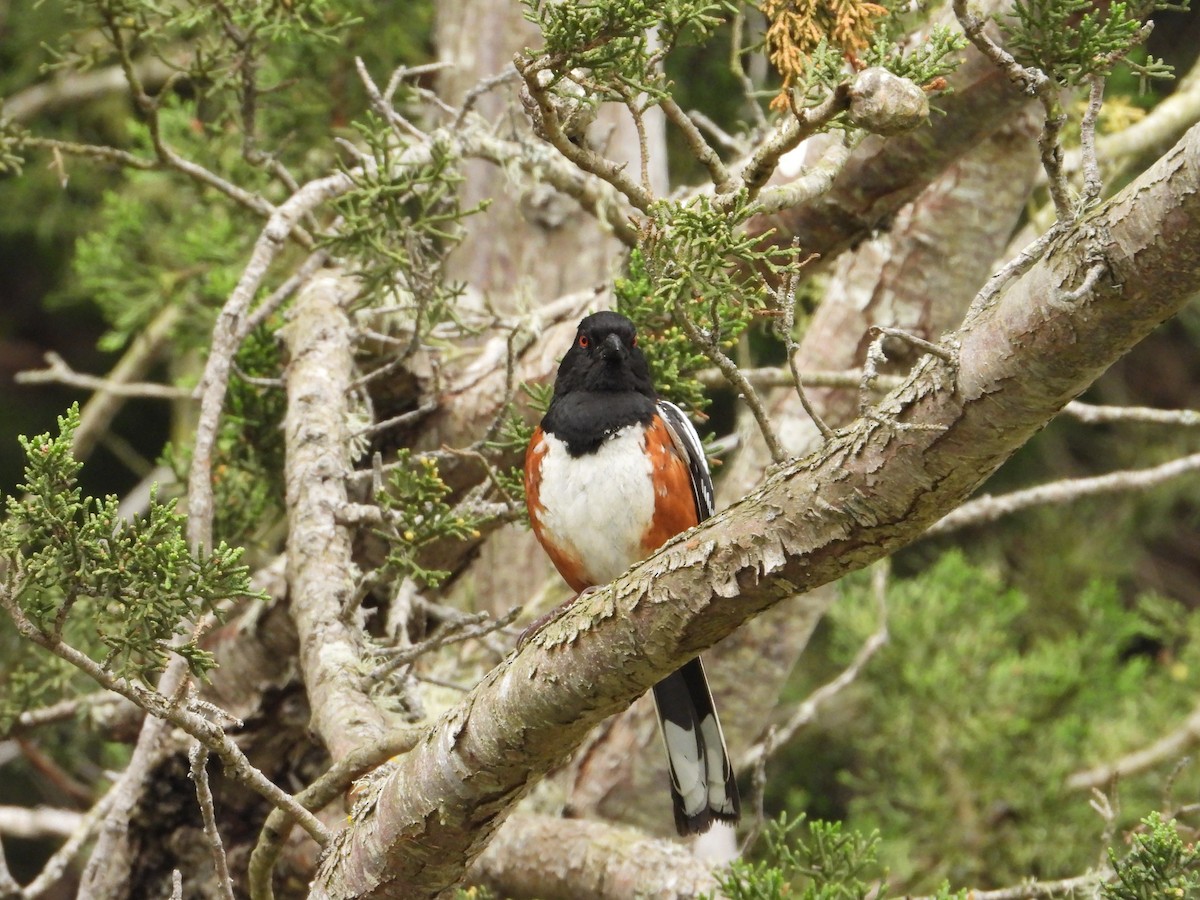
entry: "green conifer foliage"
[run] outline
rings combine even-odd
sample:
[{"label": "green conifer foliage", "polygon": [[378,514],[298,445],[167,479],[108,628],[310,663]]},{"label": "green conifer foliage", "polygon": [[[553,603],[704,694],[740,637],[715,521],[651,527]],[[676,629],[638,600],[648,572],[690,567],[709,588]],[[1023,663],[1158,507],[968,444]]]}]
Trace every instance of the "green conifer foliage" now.
[{"label": "green conifer foliage", "polygon": [[[115,495],[100,499],[85,496],[77,483],[81,465],[71,456],[71,442],[80,420],[77,406],[59,418],[59,433],[20,439],[28,460],[24,483],[18,486],[21,495],[8,497],[0,530],[0,555],[4,562],[0,601],[22,635],[44,645],[64,644],[90,656],[108,675],[126,682],[148,682],[174,654],[184,657],[193,673],[201,677],[213,664],[212,656],[199,645],[192,631],[202,615],[219,612],[225,602],[255,597],[249,586],[248,569],[240,563],[242,551],[222,543],[207,555],[192,552],[184,539],[184,518],[176,510],[176,501],[161,502],[152,497],[147,515],[129,520],[121,515]],[[5,657],[0,663],[0,698],[0,729],[6,728],[18,712],[32,703],[56,699],[69,680],[66,668],[47,663],[45,652],[33,651]]]}]

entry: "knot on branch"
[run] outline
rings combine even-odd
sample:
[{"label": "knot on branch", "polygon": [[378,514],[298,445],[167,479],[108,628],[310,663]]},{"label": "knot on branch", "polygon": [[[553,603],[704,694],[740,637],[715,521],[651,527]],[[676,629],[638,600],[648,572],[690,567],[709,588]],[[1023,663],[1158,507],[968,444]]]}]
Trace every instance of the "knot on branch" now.
[{"label": "knot on branch", "polygon": [[888,136],[911,130],[926,122],[929,115],[929,105],[925,92],[911,80],[897,76],[883,68],[873,67],[860,72],[850,86],[848,118],[854,125],[876,134]]}]

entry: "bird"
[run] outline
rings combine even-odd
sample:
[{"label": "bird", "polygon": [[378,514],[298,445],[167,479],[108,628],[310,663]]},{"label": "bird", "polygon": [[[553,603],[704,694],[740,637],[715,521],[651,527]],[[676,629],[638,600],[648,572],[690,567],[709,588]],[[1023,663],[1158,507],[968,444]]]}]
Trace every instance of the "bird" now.
[{"label": "bird", "polygon": [[[609,583],[671,538],[714,514],[714,490],[702,444],[693,425],[679,407],[658,396],[632,320],[614,311],[601,311],[584,317],[557,371],[551,401],[527,448],[523,470],[527,505],[533,533],[576,596]],[[735,824],[740,814],[739,795],[728,752],[702,662],[698,655],[651,688],[666,751],[675,824],[680,836],[705,833],[718,820]],[[527,629],[527,636],[557,614],[557,609]]]}]

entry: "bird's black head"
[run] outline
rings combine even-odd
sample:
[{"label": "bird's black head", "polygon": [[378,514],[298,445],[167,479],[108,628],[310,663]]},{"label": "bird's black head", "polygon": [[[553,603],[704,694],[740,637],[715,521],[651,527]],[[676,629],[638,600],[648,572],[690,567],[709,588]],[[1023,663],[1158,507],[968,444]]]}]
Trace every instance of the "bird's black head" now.
[{"label": "bird's black head", "polygon": [[561,362],[556,379],[552,401],[542,424],[542,429],[564,441],[570,454],[578,456],[596,451],[606,439],[624,427],[637,423],[646,424],[653,418],[657,398],[643,353],[636,345],[636,331],[632,322],[620,314],[604,310],[581,320],[574,342]]},{"label": "bird's black head", "polygon": [[574,342],[560,363],[554,390],[554,397],[577,391],[598,392],[634,392],[654,400],[657,396],[652,384],[644,355],[637,345],[636,328],[627,317],[611,311],[602,311],[586,317],[580,322]]}]

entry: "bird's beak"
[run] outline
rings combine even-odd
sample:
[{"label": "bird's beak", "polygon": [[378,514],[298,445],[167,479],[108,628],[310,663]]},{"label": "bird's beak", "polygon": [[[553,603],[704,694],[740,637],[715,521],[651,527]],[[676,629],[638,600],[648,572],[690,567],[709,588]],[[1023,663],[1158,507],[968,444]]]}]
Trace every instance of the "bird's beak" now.
[{"label": "bird's beak", "polygon": [[618,335],[614,334],[610,334],[605,339],[601,345],[601,357],[607,361],[617,361],[624,358],[625,354],[625,349]]}]

